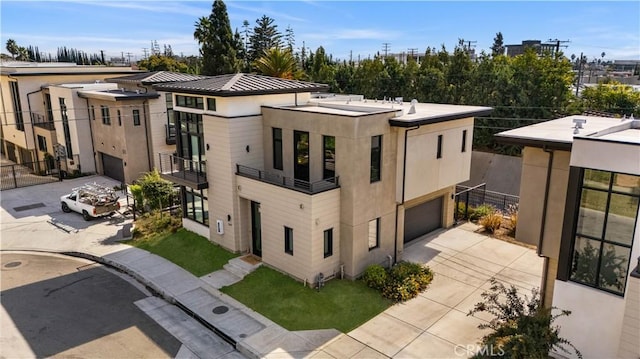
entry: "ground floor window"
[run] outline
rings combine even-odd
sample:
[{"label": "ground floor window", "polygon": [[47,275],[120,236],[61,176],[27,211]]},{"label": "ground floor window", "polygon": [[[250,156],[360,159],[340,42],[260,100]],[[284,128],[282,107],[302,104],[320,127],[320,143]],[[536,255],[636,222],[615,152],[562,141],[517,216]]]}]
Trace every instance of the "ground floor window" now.
[{"label": "ground floor window", "polygon": [[376,219],[369,221],[368,230],[368,246],[369,250],[371,250],[379,247],[380,235],[380,218],[376,218]]},{"label": "ground floor window", "polygon": [[326,258],[332,256],[333,252],[333,228],[329,229],[324,231],[324,258]]},{"label": "ground floor window", "polygon": [[285,253],[292,255],[293,255],[293,229],[285,226],[284,229],[284,243]]},{"label": "ground floor window", "polygon": [[578,205],[570,273],[569,280],[574,281],[623,296],[625,290],[634,232],[637,220],[640,195],[640,176],[631,175],[590,169],[584,169],[579,189]]},{"label": "ground floor window", "polygon": [[206,189],[202,190],[198,190],[186,186],[182,187],[183,199],[183,217],[188,218],[209,227],[207,191]]}]

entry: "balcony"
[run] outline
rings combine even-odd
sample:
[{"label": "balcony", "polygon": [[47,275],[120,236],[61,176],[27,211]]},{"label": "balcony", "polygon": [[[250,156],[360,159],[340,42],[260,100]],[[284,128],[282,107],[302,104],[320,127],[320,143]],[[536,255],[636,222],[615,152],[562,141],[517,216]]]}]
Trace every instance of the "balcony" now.
[{"label": "balcony", "polygon": [[176,144],[176,128],[174,124],[165,124],[165,143],[168,145],[172,145]]},{"label": "balcony", "polygon": [[47,120],[45,116],[38,114],[33,113],[35,114],[32,114],[32,122],[33,126],[34,126],[45,129],[49,131],[54,131],[55,129],[54,122],[52,121]]},{"label": "balcony", "polygon": [[258,180],[267,183],[290,189],[308,194],[315,194],[337,188],[339,188],[339,177],[333,177],[314,182],[310,182],[283,176],[279,174],[256,169],[249,167],[236,164],[236,174],[245,177]]},{"label": "balcony", "polygon": [[206,173],[206,161],[195,161],[178,157],[172,154],[164,153],[159,153],[160,165],[160,174],[162,178],[177,184],[187,186],[198,190],[208,188],[208,185]]}]

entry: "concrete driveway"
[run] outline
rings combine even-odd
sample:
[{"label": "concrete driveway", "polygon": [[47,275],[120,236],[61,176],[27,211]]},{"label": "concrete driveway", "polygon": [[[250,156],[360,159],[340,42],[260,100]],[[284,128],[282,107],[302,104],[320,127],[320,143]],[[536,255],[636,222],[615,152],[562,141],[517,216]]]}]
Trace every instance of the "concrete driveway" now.
[{"label": "concrete driveway", "polygon": [[488,237],[474,232],[479,227],[470,223],[455,228],[444,230],[415,241],[404,249],[403,260],[427,264],[435,273],[434,280],[426,291],[406,303],[395,305],[348,334],[348,339],[365,344],[387,357],[402,358],[445,358],[468,357],[480,348],[477,344],[486,332],[477,328],[479,324],[491,319],[486,312],[467,317],[468,312],[481,300],[481,293],[490,288],[489,279],[493,277],[504,283],[516,285],[523,294],[530,294],[531,289],[540,286],[543,261],[536,255],[535,250]]}]

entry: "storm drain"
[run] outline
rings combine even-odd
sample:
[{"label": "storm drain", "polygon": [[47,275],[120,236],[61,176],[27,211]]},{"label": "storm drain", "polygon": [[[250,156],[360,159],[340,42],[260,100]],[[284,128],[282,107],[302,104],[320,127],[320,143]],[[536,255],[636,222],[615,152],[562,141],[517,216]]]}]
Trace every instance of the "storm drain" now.
[{"label": "storm drain", "polygon": [[215,314],[223,314],[225,313],[230,309],[226,306],[218,306],[214,308],[213,308],[212,312]]},{"label": "storm drain", "polygon": [[13,210],[17,212],[19,212],[37,208],[45,207],[46,206],[42,203],[35,203],[33,204],[26,205],[24,206],[14,207]]}]

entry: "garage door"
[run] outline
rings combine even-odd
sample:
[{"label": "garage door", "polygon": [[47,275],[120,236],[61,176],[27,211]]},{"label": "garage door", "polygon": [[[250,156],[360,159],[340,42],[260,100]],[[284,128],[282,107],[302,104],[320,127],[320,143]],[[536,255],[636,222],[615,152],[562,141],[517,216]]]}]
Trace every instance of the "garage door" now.
[{"label": "garage door", "polygon": [[117,158],[103,153],[101,153],[102,162],[103,168],[103,173],[104,175],[112,178],[121,182],[124,182],[124,171],[122,159]]},{"label": "garage door", "polygon": [[442,197],[432,200],[405,210],[404,227],[404,243],[408,242],[441,227],[442,219]]}]

